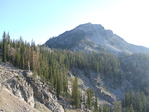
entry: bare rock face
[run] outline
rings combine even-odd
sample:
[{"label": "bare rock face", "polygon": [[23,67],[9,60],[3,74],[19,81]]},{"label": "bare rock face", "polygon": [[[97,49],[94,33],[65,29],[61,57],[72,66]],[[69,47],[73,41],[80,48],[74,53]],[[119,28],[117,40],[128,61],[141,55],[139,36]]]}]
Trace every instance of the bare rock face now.
[{"label": "bare rock face", "polygon": [[[79,78],[79,86],[81,89],[83,96],[88,96],[86,95],[86,91],[89,87],[90,88],[98,95],[99,103],[100,101],[100,100],[103,101],[103,100],[109,102],[111,104],[112,104],[117,100],[115,96],[108,91],[107,92],[104,88],[106,87],[103,82],[99,74],[96,73],[90,70],[83,71],[78,69],[75,69],[75,68],[71,70],[72,73],[77,74],[77,75]],[[71,73],[68,73],[72,75],[71,78],[73,75]],[[103,102],[102,102],[101,102],[102,105]]]},{"label": "bare rock face", "polygon": [[13,94],[26,102],[32,107],[34,107],[34,94],[33,90],[30,85],[30,84],[27,83],[25,78],[24,78],[22,73],[23,71],[16,68],[12,66],[5,63],[1,63],[0,68],[0,81],[2,84],[2,86],[4,86],[10,90]]},{"label": "bare rock face", "polygon": [[30,106],[34,107],[35,104],[34,99],[35,101],[34,97],[42,103],[53,112],[64,112],[64,110],[60,104],[58,103],[56,95],[55,97],[50,91],[49,93],[49,89],[48,85],[44,84],[40,79],[37,79],[35,82],[32,78],[30,72],[28,72],[24,71],[22,76],[18,76],[11,79],[6,82],[8,83],[5,83],[5,86],[10,90],[11,90],[14,95],[20,97],[21,99],[26,101]]},{"label": "bare rock face", "polygon": [[64,112],[64,110],[60,104],[58,103],[56,95],[55,95],[50,92],[49,91],[49,87],[48,85],[43,83],[40,79],[41,78],[36,79],[36,81],[33,81],[33,80],[27,72],[24,72],[24,77],[25,77],[27,82],[32,85],[30,86],[33,88],[34,94],[34,98],[35,96],[37,100],[38,99],[41,103],[45,104],[47,108],[48,108],[53,112]]},{"label": "bare rock face", "polygon": [[[0,64],[0,91],[2,90],[2,86],[6,87],[13,95],[21,100],[26,102],[27,103],[32,107],[36,107],[35,103],[38,101],[38,102],[43,104],[50,110],[48,111],[57,112],[64,112],[64,110],[60,104],[59,104],[56,96],[54,92],[52,94],[49,90],[49,85],[43,83],[41,79],[39,78],[36,79],[38,80],[33,80],[32,76],[32,72],[31,72],[20,70],[4,63],[3,62],[1,66]],[[26,112],[28,112],[27,110]]]},{"label": "bare rock face", "polygon": [[8,83],[5,83],[5,86],[10,90],[11,90],[14,95],[17,96],[23,100],[24,100],[32,107],[34,107],[34,94],[33,90],[29,84],[27,83],[26,82],[24,78],[22,77],[14,77],[14,78],[6,82]]},{"label": "bare rock face", "polygon": [[6,88],[4,87],[3,87],[1,92],[0,93],[0,112],[39,112],[37,109],[33,108],[23,100],[16,96]]},{"label": "bare rock face", "polygon": [[33,87],[34,89],[35,97],[40,101],[46,105],[48,109],[49,108],[51,110],[53,111],[51,112],[64,112],[63,108],[62,107],[57,101],[57,97],[53,95],[49,92],[43,87],[43,90],[40,86],[34,85]]}]

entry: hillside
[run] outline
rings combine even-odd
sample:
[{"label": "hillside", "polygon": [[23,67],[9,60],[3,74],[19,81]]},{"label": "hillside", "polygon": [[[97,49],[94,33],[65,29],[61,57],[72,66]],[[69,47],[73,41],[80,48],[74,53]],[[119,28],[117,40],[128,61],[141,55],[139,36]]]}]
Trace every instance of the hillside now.
[{"label": "hillside", "polygon": [[[46,102],[46,99],[42,98],[42,97],[43,93],[38,93],[39,90],[34,91],[33,87],[31,86],[31,82],[27,82],[27,78],[25,74],[30,72],[26,72],[23,70],[16,68],[13,66],[9,64],[1,63],[0,68],[0,74],[1,72],[0,79],[1,84],[0,89],[0,109],[6,112],[43,112],[51,112],[51,110],[53,110],[54,107],[56,110],[56,106],[55,108],[53,104],[51,108],[50,107],[49,105],[49,110],[44,104],[42,101]],[[52,94],[47,94],[45,88],[44,90],[45,92],[44,94],[46,95],[46,93],[48,98],[49,97],[50,102],[52,103],[52,102],[58,107],[59,104],[56,104],[57,103],[56,99],[53,99],[51,95]],[[41,98],[42,99],[38,99],[35,95],[35,92],[37,92],[37,94],[41,95]],[[43,85],[41,84],[43,83],[38,80],[38,84],[40,84],[38,87],[36,84],[36,87],[40,88],[40,86],[42,87]],[[28,77],[29,79],[29,75],[27,75]],[[54,102],[55,100],[55,103]]]},{"label": "hillside", "polygon": [[[112,105],[115,101],[119,100],[123,100],[124,96],[124,92],[125,93],[131,90],[132,91],[137,92],[138,90],[143,91],[144,91],[144,93],[148,95],[149,93],[149,74],[148,76],[149,70],[148,66],[149,62],[149,56],[144,54],[135,54],[127,56],[121,57],[119,59],[115,59],[120,62],[119,69],[121,72],[116,75],[108,73],[100,72],[95,72],[94,70],[90,69],[83,69],[74,67],[69,70],[71,71],[67,71],[67,75],[68,85],[69,86],[68,91],[71,92],[72,86],[72,79],[73,81],[76,75],[77,75],[79,79],[78,81],[79,83],[78,85],[81,93],[82,107],[82,111],[87,111],[83,102],[87,94],[86,92],[90,87],[98,96],[98,104],[101,105],[107,104],[108,105]],[[45,111],[47,112],[51,110],[55,112],[57,110],[61,112],[65,109],[65,111],[70,111],[74,110],[74,107],[71,107],[71,102],[63,97],[62,97],[58,100],[57,101],[56,94],[57,93],[51,91],[52,89],[48,84],[44,84],[40,78],[38,77],[34,77],[31,72],[26,71],[16,68],[9,64],[1,63],[0,68],[1,74],[0,78],[1,80],[1,84],[0,101],[1,101],[0,105],[0,109],[1,109],[7,112],[8,111],[20,111],[29,112],[33,111],[34,112],[39,111],[43,112]],[[6,108],[8,104],[10,108]],[[49,91],[49,88],[51,92],[47,92]]]},{"label": "hillside", "polygon": [[[45,46],[36,46],[33,41],[31,44],[27,43],[20,38],[20,40],[11,40],[4,31],[3,39],[0,43],[0,52],[2,60],[0,67],[1,94],[0,99],[3,103],[0,104],[0,109],[3,109],[4,111],[8,111],[4,105],[8,102],[10,106],[14,106],[14,110],[20,106],[20,111],[39,111],[68,112],[74,111],[83,112],[103,112],[122,112],[129,112],[130,110],[140,112],[148,112],[149,110],[149,55],[142,53],[127,53],[119,55],[115,55],[112,51],[105,50],[98,52],[82,52],[68,50],[56,49],[52,49]],[[12,100],[4,99],[9,95]],[[18,105],[21,100],[24,105]],[[12,104],[19,99],[15,106]],[[29,110],[25,109],[30,108]]]},{"label": "hillside", "polygon": [[105,52],[105,51],[117,54],[126,53],[130,54],[133,53],[149,53],[149,49],[142,46],[139,46],[127,43],[126,41],[119,36],[115,34],[110,30],[105,30],[103,26],[99,24],[95,24],[88,23],[77,26],[76,28],[75,28],[69,31],[67,31],[63,33],[56,37],[51,38],[44,44],[51,48],[68,49],[74,51],[84,51],[89,52],[93,51],[98,52]]}]

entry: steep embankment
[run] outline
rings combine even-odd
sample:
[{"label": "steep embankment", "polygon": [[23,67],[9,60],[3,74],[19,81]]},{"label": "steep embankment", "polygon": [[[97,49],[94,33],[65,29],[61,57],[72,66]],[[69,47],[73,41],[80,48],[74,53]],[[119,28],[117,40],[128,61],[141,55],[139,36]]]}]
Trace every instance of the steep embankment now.
[{"label": "steep embankment", "polygon": [[6,112],[39,112],[37,109],[33,108],[28,104],[24,101],[18,97],[12,94],[7,88],[3,87],[0,93],[0,110]]},{"label": "steep embankment", "polygon": [[[33,80],[31,76],[32,74],[31,72],[27,72],[16,68],[10,65],[3,63],[1,63],[0,68],[0,79],[1,83],[0,102],[0,109],[1,109],[7,112],[7,111],[11,112],[21,112],[19,111],[26,112],[36,112],[40,111],[42,112],[47,111],[45,112],[57,111],[62,112],[64,111],[62,107],[58,102],[56,97],[53,95],[56,95],[51,93],[47,90],[48,86],[49,85],[44,85],[44,84],[40,78],[37,79],[36,82]],[[8,106],[9,104],[9,108]]]}]

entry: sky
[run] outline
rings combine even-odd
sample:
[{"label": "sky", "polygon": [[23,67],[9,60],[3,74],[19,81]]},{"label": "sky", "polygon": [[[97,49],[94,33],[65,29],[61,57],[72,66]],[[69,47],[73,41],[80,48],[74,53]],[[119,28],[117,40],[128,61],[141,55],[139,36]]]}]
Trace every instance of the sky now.
[{"label": "sky", "polygon": [[0,34],[3,35],[3,32],[9,32],[11,39],[19,39],[21,35],[21,37],[25,40],[29,42],[32,40],[34,40],[36,44],[42,44],[46,42],[49,38],[60,35],[62,33],[68,30],[70,30],[81,24],[87,23],[89,22],[95,24],[101,24],[105,29],[109,29],[113,31],[113,32],[121,37],[128,42],[136,45],[140,45],[144,46],[149,47],[149,12],[148,14],[149,8],[149,2],[146,0],[0,0]]}]

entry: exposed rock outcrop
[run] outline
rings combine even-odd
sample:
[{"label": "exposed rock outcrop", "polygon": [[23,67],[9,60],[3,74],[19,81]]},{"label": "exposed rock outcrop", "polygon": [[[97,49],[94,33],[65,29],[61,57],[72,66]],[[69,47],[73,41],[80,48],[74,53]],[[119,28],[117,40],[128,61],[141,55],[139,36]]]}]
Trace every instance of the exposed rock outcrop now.
[{"label": "exposed rock outcrop", "polygon": [[[54,93],[52,94],[49,90],[49,85],[43,83],[41,79],[39,77],[35,82],[32,77],[32,73],[30,72],[25,71],[17,69],[10,65],[4,63],[3,62],[1,66],[0,64],[0,73],[1,71],[0,80],[1,78],[0,90],[2,90],[2,86],[6,87],[8,90],[12,92],[12,94],[13,94],[23,101],[24,101],[30,105],[31,107],[35,107],[35,102],[37,101],[44,104],[48,109],[49,107],[49,111],[51,110],[53,112],[64,112],[64,110],[60,104],[58,103],[57,98]],[[27,110],[26,112],[28,112]]]},{"label": "exposed rock outcrop", "polygon": [[97,95],[100,100],[99,102],[102,104],[103,102],[101,101],[106,101],[112,104],[113,103],[117,100],[115,96],[104,89],[105,88],[105,84],[104,86],[102,79],[101,80],[100,75],[90,70],[83,70],[75,69],[75,68],[71,70],[71,72],[70,71],[69,74],[72,78],[73,76],[71,73],[72,72],[73,73],[79,77],[79,86],[81,89],[83,95],[86,96],[86,91],[88,88],[92,88],[90,89],[94,90],[95,94],[97,94]]},{"label": "exposed rock outcrop", "polygon": [[36,98],[37,99],[44,104],[51,110],[54,112],[64,112],[64,110],[60,104],[58,103],[57,98],[55,95],[50,92],[49,91],[49,85],[44,84],[39,77],[38,79],[37,77],[36,81],[33,81],[33,80],[28,73],[29,72],[24,72],[24,75],[28,83],[31,84],[32,87],[34,92],[34,95]]},{"label": "exposed rock outcrop", "polygon": [[26,101],[30,106],[31,104],[31,107],[34,107],[34,94],[33,90],[30,85],[30,84],[27,83],[24,77],[18,76],[16,77],[15,77],[9,80],[5,83],[3,84],[10,90],[11,90],[14,95],[17,96],[22,99]]},{"label": "exposed rock outcrop", "polygon": [[0,93],[0,112],[39,112],[38,110],[32,107],[23,100],[16,96],[11,93],[13,92],[10,92],[7,88],[3,87],[1,92]]}]

